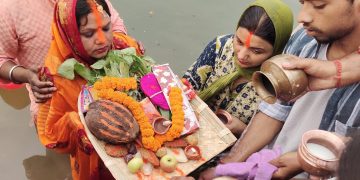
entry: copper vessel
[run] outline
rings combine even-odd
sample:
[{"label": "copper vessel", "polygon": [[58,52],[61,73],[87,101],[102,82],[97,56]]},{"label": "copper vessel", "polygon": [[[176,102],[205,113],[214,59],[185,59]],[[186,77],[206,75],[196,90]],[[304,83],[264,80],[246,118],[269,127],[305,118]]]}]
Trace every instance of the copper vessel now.
[{"label": "copper vessel", "polygon": [[[321,130],[312,130],[303,134],[302,139],[297,152],[299,162],[303,170],[310,174],[313,178],[318,177],[315,179],[320,179],[327,178],[335,176],[341,154],[345,148],[345,144],[343,140],[338,136],[330,132],[325,131]],[[318,153],[314,153],[309,147],[309,143],[319,145],[322,147],[326,148],[326,150],[331,151],[334,156],[333,158],[326,158]]]},{"label": "copper vessel", "polygon": [[185,152],[186,157],[191,160],[197,160],[201,159],[201,152],[199,147],[197,146],[191,145],[187,145],[189,146],[186,146],[184,150]]},{"label": "copper vessel", "polygon": [[306,74],[301,70],[287,70],[283,69],[282,64],[294,60],[291,55],[277,55],[265,61],[261,66],[260,71],[255,72],[252,78],[253,84],[257,92],[262,99],[267,102],[271,104],[275,103],[277,99],[287,102],[295,98],[300,95],[305,91],[308,84],[308,80]]},{"label": "copper vessel", "polygon": [[232,118],[231,114],[224,110],[220,109],[218,109],[215,113],[221,121],[225,124],[230,124],[232,122]]}]

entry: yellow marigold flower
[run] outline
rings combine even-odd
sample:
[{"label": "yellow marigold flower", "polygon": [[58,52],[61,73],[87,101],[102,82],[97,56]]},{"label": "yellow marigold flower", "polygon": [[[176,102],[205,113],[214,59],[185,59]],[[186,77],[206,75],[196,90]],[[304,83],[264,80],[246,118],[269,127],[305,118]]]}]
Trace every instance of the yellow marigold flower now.
[{"label": "yellow marigold flower", "polygon": [[140,115],[141,113],[141,111],[132,111],[133,116],[135,117]]},{"label": "yellow marigold flower", "polygon": [[154,135],[154,131],[151,129],[143,129],[145,130],[141,131],[142,135],[145,136],[153,136]]},{"label": "yellow marigold flower", "polygon": [[133,99],[131,97],[127,96],[124,98],[124,100],[123,104],[127,106],[130,105],[133,101]]},{"label": "yellow marigold flower", "polygon": [[166,141],[166,136],[162,135],[156,135],[155,137],[161,144]]},{"label": "yellow marigold flower", "polygon": [[128,109],[130,109],[136,111],[140,108],[141,108],[143,107],[139,107],[138,102],[133,101],[129,106]]},{"label": "yellow marigold flower", "polygon": [[152,130],[153,129],[152,126],[145,123],[140,123],[138,124],[142,127],[140,128],[145,131],[146,130],[150,130],[148,129]]}]

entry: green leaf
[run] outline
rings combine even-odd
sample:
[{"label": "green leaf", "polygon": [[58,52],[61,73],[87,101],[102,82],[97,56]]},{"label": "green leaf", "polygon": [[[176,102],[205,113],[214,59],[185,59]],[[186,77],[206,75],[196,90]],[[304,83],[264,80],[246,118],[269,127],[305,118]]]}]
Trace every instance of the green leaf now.
[{"label": "green leaf", "polygon": [[115,55],[117,52],[118,54],[119,55],[126,55],[124,54],[129,55],[136,55],[136,51],[134,47],[131,47],[127,48],[120,50],[114,50]]},{"label": "green leaf", "polygon": [[127,55],[123,55],[121,59],[123,60],[130,66],[133,64],[134,60],[132,56]]},{"label": "green leaf", "polygon": [[161,116],[169,120],[171,119],[171,112],[169,110],[165,110],[159,107],[158,106],[159,113],[160,111]]},{"label": "green leaf", "polygon": [[106,59],[107,63],[109,60],[115,59],[119,56],[117,55],[116,55],[114,51],[110,51],[107,55],[105,59]]},{"label": "green leaf", "polygon": [[155,64],[155,60],[149,56],[143,56],[142,59],[145,60],[146,63],[149,64]]},{"label": "green leaf", "polygon": [[134,56],[134,60],[135,58],[137,63],[138,68],[142,74],[143,75],[147,74],[151,72],[151,66],[156,62],[153,59],[148,56],[144,57]]},{"label": "green leaf", "polygon": [[59,67],[58,72],[61,76],[68,79],[73,80],[75,76],[75,72],[87,80],[89,84],[91,84],[101,77],[105,76],[118,77],[128,77],[133,76],[139,78],[148,73],[151,72],[151,67],[155,62],[151,57],[147,56],[142,57],[137,55],[135,48],[131,47],[126,49],[118,50],[113,50],[108,53],[105,59],[98,60],[97,62],[90,66],[90,69],[73,58],[67,60]]},{"label": "green leaf", "polygon": [[118,63],[114,61],[110,61],[110,71],[111,69],[110,74],[109,76],[114,77],[121,77],[121,75],[119,71],[119,65]]},{"label": "green leaf", "polygon": [[104,67],[105,75],[106,76],[110,76],[111,72],[111,69],[107,67]]},{"label": "green leaf", "polygon": [[94,79],[95,73],[92,73],[90,69],[83,64],[78,62],[76,59],[72,58],[65,60],[60,66],[58,69],[58,74],[63,77],[67,79],[72,80],[75,78],[75,72],[88,81],[93,81]]},{"label": "green leaf", "polygon": [[96,62],[92,65],[91,64],[91,68],[96,69],[103,69],[106,64],[106,61],[104,60],[99,60]]},{"label": "green leaf", "polygon": [[88,81],[92,81],[94,77],[91,72],[89,68],[85,67],[84,65],[80,63],[76,63],[74,66],[74,69],[78,75],[79,74],[82,77]]},{"label": "green leaf", "polygon": [[119,70],[122,78],[123,77],[129,77],[129,66],[128,64],[124,62],[120,62],[119,65]]},{"label": "green leaf", "polygon": [[74,67],[76,63],[78,63],[77,59],[71,58],[66,60],[59,66],[58,71],[57,73],[61,76],[67,79],[72,80],[73,80],[75,76],[74,71]]}]

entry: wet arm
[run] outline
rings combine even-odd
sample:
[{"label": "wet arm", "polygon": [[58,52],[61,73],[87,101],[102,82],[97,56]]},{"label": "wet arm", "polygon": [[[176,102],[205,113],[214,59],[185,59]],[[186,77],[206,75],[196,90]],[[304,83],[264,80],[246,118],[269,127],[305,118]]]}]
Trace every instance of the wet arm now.
[{"label": "wet arm", "polygon": [[[29,79],[33,77],[33,76],[37,76],[35,73],[26,68],[22,66],[14,67],[18,65],[14,63],[14,62],[10,60],[3,63],[0,69],[0,76],[2,80],[15,83],[29,83]],[[11,74],[11,80],[10,77],[10,70],[12,71]]]},{"label": "wet arm", "polygon": [[241,137],[239,136],[243,133],[247,126],[245,123],[238,118],[232,115],[230,115],[232,119],[229,123],[225,124],[225,126],[237,137]]},{"label": "wet arm", "polygon": [[342,84],[340,85],[345,86],[354,83],[359,82],[360,80],[360,54],[358,53],[354,53],[341,59],[342,65],[342,78],[341,80]]},{"label": "wet arm", "polygon": [[240,139],[239,139],[231,150],[231,152],[221,160],[223,163],[234,162],[243,162],[253,153],[258,151],[271,142],[273,138],[277,135],[283,126],[283,122],[275,119],[259,111],[254,117],[250,123]]},{"label": "wet arm", "polygon": [[32,75],[30,71],[24,67],[18,67],[12,70],[12,78],[9,78],[9,73],[12,68],[18,64],[17,60],[16,60],[19,47],[19,39],[15,29],[11,27],[15,25],[12,17],[5,13],[0,18],[0,32],[0,79],[5,82],[9,82],[12,80],[12,82],[25,83],[29,82],[27,76]]}]

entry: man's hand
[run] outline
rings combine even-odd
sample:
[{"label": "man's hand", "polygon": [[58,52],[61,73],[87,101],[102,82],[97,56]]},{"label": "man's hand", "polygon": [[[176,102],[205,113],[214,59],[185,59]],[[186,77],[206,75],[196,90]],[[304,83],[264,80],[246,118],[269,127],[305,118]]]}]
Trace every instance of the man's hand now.
[{"label": "man's hand", "polygon": [[211,180],[215,178],[215,167],[207,169],[200,174],[199,179],[200,180]]},{"label": "man's hand", "polygon": [[273,165],[279,168],[278,169],[275,173],[274,173],[272,178],[275,179],[289,179],[302,172],[304,170],[302,170],[297,158],[297,152],[291,152],[284,154],[277,158],[269,162]]},{"label": "man's hand", "polygon": [[293,56],[294,61],[287,62],[282,64],[283,68],[290,70],[295,69],[299,69],[305,71],[305,72],[308,76],[309,83],[308,86],[308,90],[312,91],[316,91],[335,87],[337,79],[335,78],[336,74],[336,67],[333,62],[329,61],[312,60],[299,58],[300,57]]},{"label": "man's hand", "polygon": [[[282,64],[283,68],[291,70],[292,69],[300,69],[305,71],[308,76],[309,80],[309,84],[308,89],[314,91],[322,90],[324,89],[335,88],[337,83],[337,72],[335,63],[331,61],[312,60],[308,59],[304,59],[294,56],[292,57],[294,60],[287,63]],[[360,54],[360,46],[359,51],[355,52],[340,59],[342,65],[341,70],[341,86],[349,85],[360,81],[360,71],[357,70],[360,68],[360,60],[359,62]]]},{"label": "man's hand", "polygon": [[38,103],[42,103],[46,101],[50,98],[52,97],[52,93],[57,90],[56,89],[51,81],[40,81],[38,75],[35,73],[29,70],[28,73],[28,80],[27,80],[30,85],[33,92],[33,94],[35,98],[35,102]]}]

